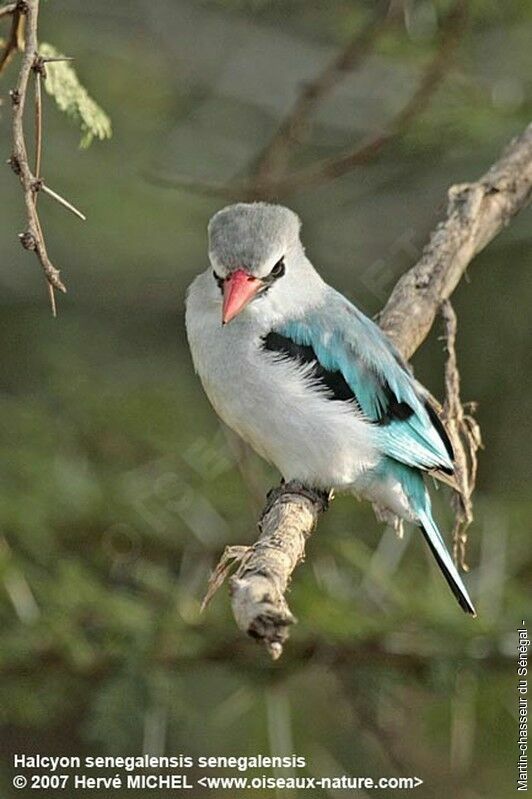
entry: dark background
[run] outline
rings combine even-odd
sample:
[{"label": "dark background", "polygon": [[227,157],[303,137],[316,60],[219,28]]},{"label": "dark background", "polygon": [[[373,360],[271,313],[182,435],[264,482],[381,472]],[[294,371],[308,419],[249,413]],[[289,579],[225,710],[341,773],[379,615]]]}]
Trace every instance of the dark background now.
[{"label": "dark background", "polygon": [[[236,633],[224,591],[199,615],[208,575],[226,543],[251,543],[261,497],[278,476],[223,433],[193,373],[184,334],[183,307],[186,286],[206,264],[206,223],[225,200],[158,184],[154,175],[223,181],[244,175],[301,89],[367,20],[374,4],[353,0],[319,2],[140,0],[51,0],[41,6],[40,38],[76,58],[75,67],[84,84],[113,118],[113,139],[79,151],[79,134],[46,97],[43,175],[87,214],[83,224],[44,197],[39,200],[50,253],[69,289],[52,319],[38,262],[16,242],[25,220],[20,189],[7,167],[1,177],[0,258],[2,349],[0,543],[0,718],[3,795],[11,796],[11,753],[303,754],[310,774],[417,775],[425,780],[416,797],[471,799],[513,796],[517,777],[516,630],[530,606],[530,429],[532,385],[529,308],[532,302],[530,213],[525,212],[476,259],[455,294],[463,399],[476,400],[484,438],[466,578],[480,613],[476,621],[461,614],[415,531],[399,541],[375,521],[370,507],[339,497],[322,520],[291,590],[290,603],[299,620],[281,662],[270,664],[262,650]],[[282,199],[301,215],[308,253],[325,278],[371,314],[378,312],[399,274],[412,265],[444,208],[448,185],[479,177],[531,117],[531,4],[509,0],[505,3],[471,2],[469,21],[445,80],[413,125],[366,165],[333,182]],[[449,2],[394,2],[394,23],[379,36],[374,50],[321,106],[295,164],[332,154],[380,129],[410,96],[420,73],[432,56]],[[444,356],[439,323],[413,361],[418,376],[440,397]],[[0,158],[10,156],[8,91],[16,79],[16,63],[1,77]],[[443,530],[453,526],[447,492],[434,497]]]}]

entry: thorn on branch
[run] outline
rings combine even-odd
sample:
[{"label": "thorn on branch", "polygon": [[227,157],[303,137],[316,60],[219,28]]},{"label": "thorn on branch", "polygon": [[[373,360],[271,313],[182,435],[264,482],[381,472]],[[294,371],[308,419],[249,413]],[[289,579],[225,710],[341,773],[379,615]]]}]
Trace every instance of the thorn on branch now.
[{"label": "thorn on branch", "polygon": [[57,318],[57,309],[55,297],[54,287],[49,281],[47,285],[48,291],[49,299],[51,307],[51,310],[53,318]]},{"label": "thorn on branch", "polygon": [[75,57],[65,56],[39,56],[40,60],[42,64],[54,63],[59,62],[71,62],[75,60]]},{"label": "thorn on branch", "polygon": [[41,180],[34,182],[39,184],[39,189],[53,199],[83,221],[86,221],[86,216],[67,200],[59,194],[51,189]]},{"label": "thorn on branch", "polygon": [[32,67],[33,72],[45,79],[46,77],[46,65],[50,63],[65,62],[70,62],[74,60],[74,57],[64,56],[43,56],[36,52]]},{"label": "thorn on branch", "polygon": [[18,90],[16,89],[12,89],[9,91],[9,95],[13,106],[18,106],[20,103],[20,94]]}]

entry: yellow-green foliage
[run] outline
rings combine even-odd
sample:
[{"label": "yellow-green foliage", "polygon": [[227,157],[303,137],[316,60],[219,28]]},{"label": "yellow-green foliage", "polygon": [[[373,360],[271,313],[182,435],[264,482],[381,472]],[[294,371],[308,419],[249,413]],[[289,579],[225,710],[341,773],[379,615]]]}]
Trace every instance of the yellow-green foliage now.
[{"label": "yellow-green foliage", "polygon": [[[87,91],[81,84],[74,69],[69,61],[59,61],[46,64],[46,78],[43,82],[46,90],[54,99],[60,109],[81,128],[82,134],[80,146],[85,149],[91,144],[94,138],[102,140],[111,137],[112,131],[111,120],[105,112],[90,96]],[[50,44],[42,43],[39,48],[40,55],[46,58],[59,58],[63,55]]]}]

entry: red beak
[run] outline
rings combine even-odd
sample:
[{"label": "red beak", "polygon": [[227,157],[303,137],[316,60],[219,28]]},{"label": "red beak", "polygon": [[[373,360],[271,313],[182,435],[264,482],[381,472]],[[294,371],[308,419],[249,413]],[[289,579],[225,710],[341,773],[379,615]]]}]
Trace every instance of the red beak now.
[{"label": "red beak", "polygon": [[222,324],[226,324],[236,317],[244,308],[256,295],[263,284],[261,280],[253,276],[243,269],[237,269],[226,278],[223,285],[223,295]]}]

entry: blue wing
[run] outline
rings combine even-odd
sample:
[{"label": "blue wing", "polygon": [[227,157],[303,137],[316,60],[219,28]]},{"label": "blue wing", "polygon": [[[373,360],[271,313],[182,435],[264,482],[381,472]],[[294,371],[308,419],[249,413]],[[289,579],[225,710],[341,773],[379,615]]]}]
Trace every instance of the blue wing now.
[{"label": "blue wing", "polygon": [[308,353],[312,352],[321,369],[329,374],[339,374],[351,391],[365,417],[376,426],[375,434],[383,453],[407,465],[425,469],[441,469],[452,472],[452,447],[441,423],[430,405],[425,390],[416,382],[399,354],[377,325],[369,319],[337,292],[331,288],[327,295],[327,302],[299,319],[291,321],[276,329],[276,333],[305,350],[309,361]]}]

